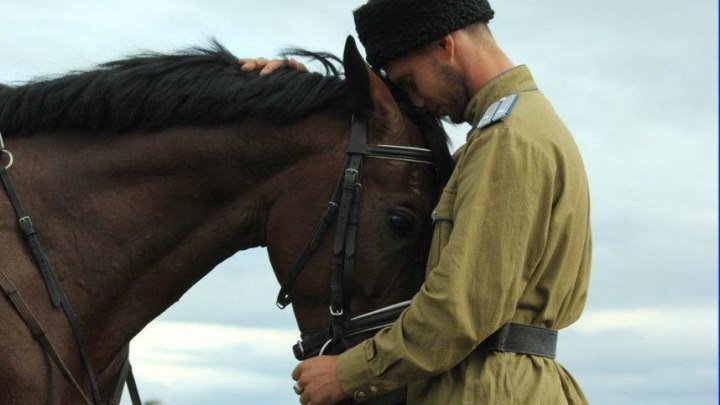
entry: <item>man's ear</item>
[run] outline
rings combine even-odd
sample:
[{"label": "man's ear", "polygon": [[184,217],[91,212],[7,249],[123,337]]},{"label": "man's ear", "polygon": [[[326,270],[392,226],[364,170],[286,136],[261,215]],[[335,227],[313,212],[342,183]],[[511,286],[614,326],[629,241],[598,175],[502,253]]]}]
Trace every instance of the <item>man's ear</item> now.
[{"label": "man's ear", "polygon": [[353,113],[368,118],[371,114],[386,120],[394,115],[399,109],[388,87],[383,81],[366,63],[362,57],[352,36],[347,37],[343,58],[349,104]]},{"label": "man's ear", "polygon": [[454,58],[456,50],[456,44],[455,40],[451,34],[447,34],[439,40],[436,43],[442,52],[442,55],[445,60],[451,60]]}]

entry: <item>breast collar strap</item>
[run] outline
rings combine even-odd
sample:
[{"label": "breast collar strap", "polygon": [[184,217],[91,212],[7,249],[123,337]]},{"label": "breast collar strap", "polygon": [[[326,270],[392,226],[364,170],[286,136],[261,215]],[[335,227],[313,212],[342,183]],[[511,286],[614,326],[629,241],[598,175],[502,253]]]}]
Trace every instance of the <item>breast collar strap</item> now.
[{"label": "breast collar strap", "polygon": [[[10,161],[6,166],[0,161],[0,179],[18,220],[19,226],[30,248],[46,287],[52,304],[56,308],[61,308],[70,326],[80,354],[82,364],[91,387],[92,401],[91,403],[61,359],[39,323],[25,304],[20,295],[7,277],[0,270],[0,286],[11,301],[16,310],[36,338],[65,376],[79,392],[86,403],[92,405],[102,405],[95,375],[87,351],[84,336],[77,317],[57,278],[30,218],[25,212],[11,179],[8,170],[12,164],[12,155],[5,147],[1,133],[0,136],[0,159],[5,155],[10,156]],[[133,401],[133,405],[140,405],[139,401]]]}]

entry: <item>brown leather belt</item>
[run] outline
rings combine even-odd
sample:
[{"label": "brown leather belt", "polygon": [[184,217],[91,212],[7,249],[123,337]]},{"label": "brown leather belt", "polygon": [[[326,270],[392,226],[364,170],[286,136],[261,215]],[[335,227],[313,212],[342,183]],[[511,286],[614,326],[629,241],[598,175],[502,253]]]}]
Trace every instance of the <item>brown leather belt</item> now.
[{"label": "brown leather belt", "polygon": [[557,337],[558,331],[551,329],[515,323],[507,323],[502,327],[487,338],[478,346],[476,350],[484,350],[506,352],[539,356],[554,359],[556,355]]}]

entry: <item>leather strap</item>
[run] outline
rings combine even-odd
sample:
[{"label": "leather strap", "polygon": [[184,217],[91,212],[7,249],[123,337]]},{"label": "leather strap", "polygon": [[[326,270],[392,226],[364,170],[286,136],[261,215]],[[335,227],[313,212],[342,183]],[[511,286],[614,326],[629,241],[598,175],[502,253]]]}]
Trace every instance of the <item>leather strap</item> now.
[{"label": "leather strap", "polygon": [[30,218],[25,212],[6,169],[0,166],[0,179],[16,214],[21,229],[30,247],[46,285],[52,302],[55,307],[61,307],[68,321],[80,352],[81,360],[91,386],[92,394],[94,403],[100,404],[101,402],[95,376],[86,351],[86,347],[83,334],[76,316],[56,277],[38,237]]},{"label": "leather strap", "polygon": [[307,261],[317,249],[329,227],[336,217],[337,213],[339,194],[336,192],[326,208],[317,227],[310,240],[294,264],[291,270],[284,279],[277,297],[276,305],[282,310],[291,303],[290,292],[301,271],[304,267]]},{"label": "leather strap", "polygon": [[515,323],[508,323],[492,334],[478,346],[477,350],[484,350],[506,352],[539,356],[554,359],[556,355],[557,338],[558,332],[552,329],[521,324]]},{"label": "leather strap", "polygon": [[60,307],[60,301],[59,284],[55,278],[51,267],[49,263],[46,259],[31,220],[24,210],[7,171],[4,167],[0,167],[0,178],[4,186],[4,188],[19,222],[20,227],[26,239],[30,245],[49,294],[52,302],[55,307]]},{"label": "leather strap", "polygon": [[[332,337],[320,350],[320,354],[340,353],[343,349],[344,323],[349,313],[347,306],[349,305],[350,284],[354,267],[354,256],[358,209],[361,188],[360,177],[363,155],[348,152],[347,165],[344,171],[338,215],[333,243],[333,255],[330,281],[330,330]],[[363,121],[353,122],[349,144],[357,143],[364,144],[366,140],[366,127]],[[332,351],[327,351],[328,347]]]},{"label": "leather strap", "polygon": [[86,404],[90,405],[94,405],[85,395],[82,389],[58,354],[55,348],[46,336],[46,333],[25,303],[17,289],[1,270],[0,272],[0,287],[8,298],[34,337],[50,356],[53,361],[60,370],[64,377],[68,379],[80,394]]},{"label": "leather strap", "polygon": [[143,405],[139,395],[139,390],[138,390],[132,369],[128,360],[128,372],[126,382],[129,394],[133,405]]},{"label": "leather strap", "polygon": [[[76,315],[55,274],[31,220],[24,210],[7,170],[8,166],[0,166],[0,179],[18,220],[19,225],[32,252],[46,286],[53,306],[62,308],[70,326],[78,347],[82,364],[91,385],[92,403],[86,396],[78,383],[70,372],[32,313],[22,299],[14,286],[6,276],[0,271],[0,286],[36,339],[51,357],[63,374],[73,385],[78,391],[86,403],[90,405],[102,405],[96,378],[86,348],[85,340]],[[120,384],[127,381],[129,391],[134,405],[140,405],[141,403],[128,358],[127,357],[119,379]],[[0,133],[0,153],[6,151]]]},{"label": "leather strap", "polygon": [[129,359],[129,345],[124,350],[124,358],[123,367],[122,367],[117,380],[113,395],[108,405],[120,405],[120,399],[121,401],[124,386],[127,384],[128,389],[131,399],[133,405],[142,405],[142,404],[132,371]]},{"label": "leather strap", "polygon": [[125,355],[123,365],[121,369],[114,389],[110,401],[107,405],[119,405],[127,377],[130,370],[129,355],[128,347],[124,348]]},{"label": "leather strap", "polygon": [[[354,317],[351,319],[343,322],[343,326],[344,334],[343,339],[347,341],[351,347],[353,342],[358,343],[373,334],[378,330],[391,325],[409,305],[411,301],[405,301],[372,312]],[[327,342],[333,338],[331,331],[327,328],[303,332],[300,340],[293,347],[293,352],[296,358],[301,361],[318,355],[321,349]]]}]

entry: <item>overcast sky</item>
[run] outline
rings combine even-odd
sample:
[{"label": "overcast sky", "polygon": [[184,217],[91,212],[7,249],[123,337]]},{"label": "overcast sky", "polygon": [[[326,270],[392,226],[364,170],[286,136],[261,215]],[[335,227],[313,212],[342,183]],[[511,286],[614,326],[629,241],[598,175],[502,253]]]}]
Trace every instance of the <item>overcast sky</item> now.
[{"label": "overcast sky", "polygon": [[[490,24],[498,41],[516,64],[528,63],[538,83],[575,136],[585,160],[592,192],[594,252],[589,300],[582,320],[560,334],[558,360],[575,375],[594,405],[680,405],[717,403],[718,169],[718,85],[717,2],[709,0],[613,0],[603,1],[551,0],[495,0],[496,19]],[[40,75],[57,74],[147,50],[170,51],[205,43],[214,36],[239,57],[272,56],[289,45],[341,53],[346,35],[354,33],[351,11],[363,1],[295,0],[222,0],[98,1],[4,0],[0,6],[0,83],[19,83]],[[218,267],[133,341],[132,356],[143,399],[161,399],[164,405],[296,404],[289,375],[295,364],[290,348],[299,335],[290,309],[280,312],[273,303],[278,289],[263,249],[241,252]],[[468,126],[448,127],[456,147],[462,144]]]}]

